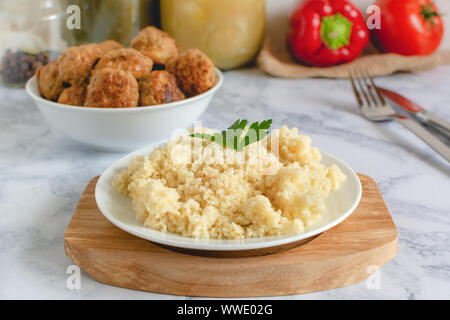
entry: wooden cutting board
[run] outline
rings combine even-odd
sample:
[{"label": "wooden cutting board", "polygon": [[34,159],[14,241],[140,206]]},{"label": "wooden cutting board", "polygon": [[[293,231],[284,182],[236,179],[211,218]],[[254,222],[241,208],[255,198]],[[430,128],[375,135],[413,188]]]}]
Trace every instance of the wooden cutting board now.
[{"label": "wooden cutting board", "polygon": [[344,222],[320,235],[307,243],[295,248],[264,256],[225,258],[198,256],[172,251],[131,235],[112,225],[101,213],[97,207],[94,195],[95,186],[98,178],[94,178],[89,184],[83,194],[65,233],[65,252],[78,265],[99,282],[121,287],[165,294],[208,297],[246,297],[292,295],[324,290],[345,286],[363,281],[375,270],[393,258],[397,251],[398,235],[392,219],[375,182],[369,176],[359,175],[363,188],[362,198],[358,207]]}]

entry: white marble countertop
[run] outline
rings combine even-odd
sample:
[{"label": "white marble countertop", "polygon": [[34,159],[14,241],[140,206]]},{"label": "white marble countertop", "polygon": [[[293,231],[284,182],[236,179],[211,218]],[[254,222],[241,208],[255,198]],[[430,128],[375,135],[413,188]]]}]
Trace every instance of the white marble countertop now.
[{"label": "white marble countertop", "polygon": [[[450,298],[450,166],[423,143],[397,123],[374,124],[365,120],[360,116],[348,82],[344,80],[327,80],[323,79],[291,80],[270,78],[254,68],[225,73],[225,83],[202,118],[209,127],[222,128],[238,118],[261,119],[274,118],[274,128],[284,124],[298,127],[301,132],[311,136],[315,145],[343,159],[357,171],[369,175],[377,181],[399,231],[399,248],[397,256],[380,269],[380,289],[369,289],[366,282],[329,291],[286,297],[297,299],[413,299]],[[0,87],[0,298],[81,299],[121,299],[184,298],[127,290],[98,283],[85,273],[81,272],[81,289],[72,291],[66,287],[66,269],[74,263],[64,254],[64,231],[87,183],[123,154],[98,152],[68,139],[48,127],[43,118],[23,90]],[[441,67],[432,71],[414,74],[403,74],[377,79],[378,83],[402,93],[445,118],[450,120],[450,67]]]}]

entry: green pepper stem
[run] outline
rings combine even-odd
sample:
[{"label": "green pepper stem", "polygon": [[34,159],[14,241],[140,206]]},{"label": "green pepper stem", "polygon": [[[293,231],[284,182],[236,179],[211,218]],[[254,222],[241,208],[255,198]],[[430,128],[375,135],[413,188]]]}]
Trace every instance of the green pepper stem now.
[{"label": "green pepper stem", "polygon": [[352,31],[353,23],[341,14],[339,13],[333,15],[327,16],[322,18],[321,29],[321,40],[326,46],[332,50],[335,50],[348,45],[350,41],[351,31]]}]

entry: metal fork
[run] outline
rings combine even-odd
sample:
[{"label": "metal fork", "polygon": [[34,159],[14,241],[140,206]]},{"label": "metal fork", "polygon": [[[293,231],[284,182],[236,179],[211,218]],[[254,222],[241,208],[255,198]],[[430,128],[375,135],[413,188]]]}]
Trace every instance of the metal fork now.
[{"label": "metal fork", "polygon": [[367,70],[362,70],[358,71],[350,71],[350,79],[354,93],[363,116],[373,122],[396,120],[422,140],[449,162],[450,162],[450,148],[443,142],[431,133],[419,123],[405,116],[398,114],[394,108],[388,104],[376,86],[373,79],[369,74]]}]

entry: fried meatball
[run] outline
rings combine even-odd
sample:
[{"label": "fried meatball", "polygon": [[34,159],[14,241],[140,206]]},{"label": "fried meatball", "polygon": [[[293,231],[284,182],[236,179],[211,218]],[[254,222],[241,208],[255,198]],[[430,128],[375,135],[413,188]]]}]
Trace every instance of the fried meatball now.
[{"label": "fried meatball", "polygon": [[64,89],[63,82],[59,73],[59,59],[45,65],[41,67],[37,70],[36,75],[38,83],[38,87],[39,91],[43,97],[49,100],[56,101],[59,95]]},{"label": "fried meatball", "polygon": [[93,66],[96,62],[103,54],[103,50],[96,44],[90,44],[88,45],[83,45],[76,47],[69,47],[62,56],[59,66],[59,70],[62,80],[72,85],[81,84],[90,76]]},{"label": "fried meatball", "polygon": [[72,86],[64,89],[59,96],[57,103],[58,101],[58,103],[70,105],[75,106],[84,106],[85,101],[86,97],[86,86],[84,85],[74,85]]},{"label": "fried meatball", "polygon": [[122,44],[114,40],[107,40],[98,44],[98,46],[102,49],[104,53],[106,53],[113,50],[117,50],[118,49],[123,48]]},{"label": "fried meatball", "polygon": [[162,71],[153,71],[150,77],[143,79],[139,82],[140,94],[140,105],[142,106],[155,105],[177,101],[185,99],[183,92],[179,89],[177,85],[175,76],[166,71],[160,70]]},{"label": "fried meatball", "polygon": [[89,107],[108,108],[124,108],[135,107],[138,105],[139,95],[138,84],[134,76],[129,72],[118,69],[106,68],[97,72],[93,77],[88,85],[85,106]]},{"label": "fried meatball", "polygon": [[176,76],[178,84],[182,91],[188,96],[193,96],[201,93],[209,89],[215,85],[215,71],[213,62],[204,53],[197,49],[188,49],[180,54],[177,58],[170,61],[167,65],[167,71],[168,71]]},{"label": "fried meatball", "polygon": [[174,39],[170,37],[167,33],[155,27],[150,26],[143,29],[131,40],[131,47],[141,52],[145,55],[149,57],[153,60],[155,64],[160,64],[164,65],[170,60],[174,58],[178,55],[178,48]]},{"label": "fried meatball", "polygon": [[140,79],[149,76],[152,70],[153,66],[153,61],[149,58],[138,51],[134,49],[130,48],[121,48],[121,49],[110,51],[103,56],[98,62],[95,67],[93,74],[94,75],[99,71],[106,68],[120,69],[122,70],[131,72],[136,79]]}]

